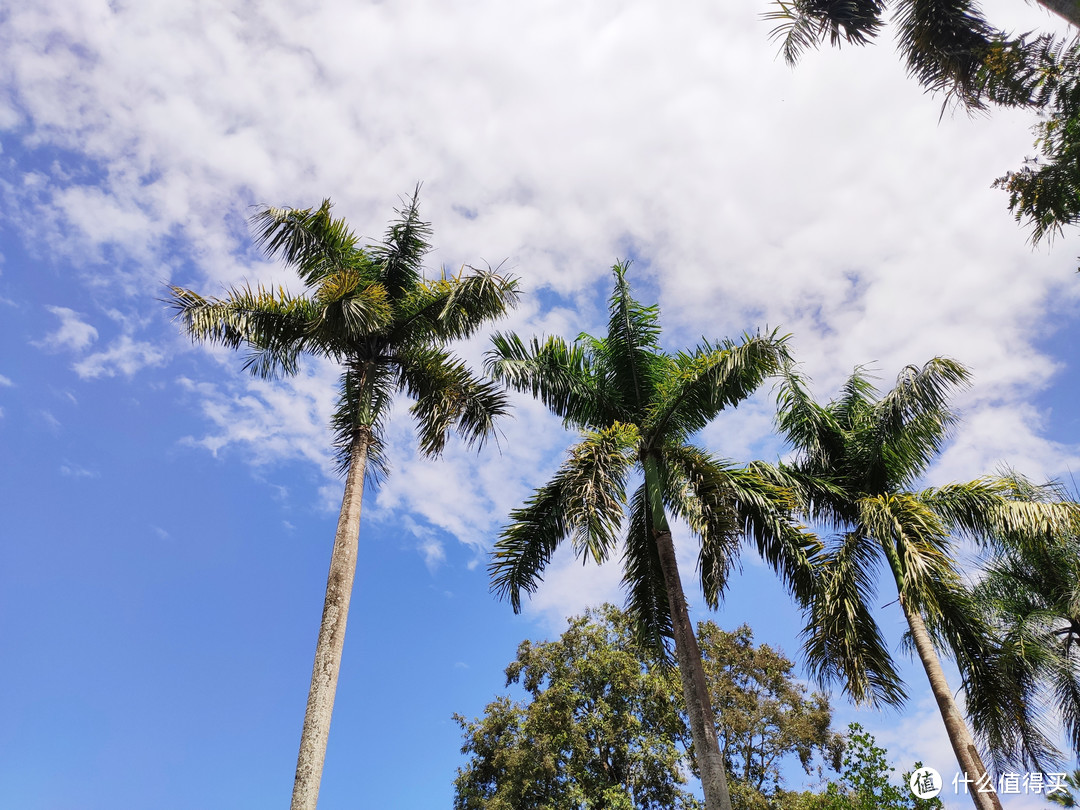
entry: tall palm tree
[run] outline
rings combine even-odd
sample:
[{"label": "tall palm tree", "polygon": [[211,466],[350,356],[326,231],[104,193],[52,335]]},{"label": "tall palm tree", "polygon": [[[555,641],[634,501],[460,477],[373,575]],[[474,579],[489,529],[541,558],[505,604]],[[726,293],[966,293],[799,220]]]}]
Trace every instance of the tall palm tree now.
[{"label": "tall palm tree", "polygon": [[[805,633],[808,662],[822,681],[838,680],[856,701],[902,703],[904,691],[869,605],[876,592],[875,570],[883,561],[892,576],[914,648],[925,670],[961,770],[980,783],[990,779],[946,680],[936,648],[953,650],[967,679],[986,678],[987,635],[955,566],[954,534],[985,542],[998,535],[1035,536],[1054,520],[1068,521],[1067,512],[1026,499],[1007,478],[987,478],[919,491],[913,489],[946,440],[956,417],[947,405],[948,395],[968,382],[968,370],[953,360],[936,358],[921,367],[909,366],[900,373],[895,387],[881,397],[860,368],[847,380],[838,398],[823,406],[812,399],[802,378],[789,367],[780,387],[777,424],[796,452],[794,462],[780,466],[785,480],[800,492],[808,518],[835,531],[835,541],[821,559],[818,591],[810,609]],[[1001,809],[995,794],[971,792],[976,807]]]},{"label": "tall palm tree", "polygon": [[[646,644],[666,657],[672,639],[684,691],[695,752],[708,810],[730,810],[730,799],[699,650],[690,620],[677,565],[668,513],[685,521],[700,540],[699,564],[702,588],[710,607],[718,604],[743,535],[753,538],[759,551],[799,597],[807,597],[812,583],[810,560],[817,547],[815,539],[788,521],[789,495],[754,467],[739,468],[689,443],[725,407],[738,405],[786,358],[785,339],[772,334],[716,343],[704,342],[691,351],[670,355],[659,349],[658,307],[644,307],[632,297],[624,264],[616,264],[607,336],[599,338],[583,334],[571,344],[555,336],[525,344],[517,335],[497,334],[485,365],[491,376],[519,391],[531,392],[582,436],[554,477],[516,511],[496,543],[490,570],[494,589],[520,611],[522,593],[534,592],[557,546],[569,537],[577,554],[603,563],[616,550],[627,504],[628,526],[621,545],[629,610]],[[626,484],[635,470],[643,479],[627,503]]]},{"label": "tall palm tree", "polygon": [[[1080,539],[1075,532],[1031,539],[999,537],[984,579],[974,588],[975,602],[987,612],[988,622],[997,632],[991,679],[972,684],[968,690],[968,703],[975,730],[988,741],[992,750],[1001,754],[1001,765],[1017,763],[1043,770],[1042,759],[1057,760],[1059,755],[1045,733],[1051,726],[1049,715],[1055,715],[1063,725],[1067,741],[1075,754],[1080,754]],[[1062,493],[1049,490],[1050,497],[1057,501]]]},{"label": "tall palm tree", "polygon": [[422,261],[428,249],[429,226],[418,217],[418,188],[380,245],[364,248],[343,219],[332,217],[328,199],[317,209],[264,208],[253,219],[258,241],[269,257],[277,257],[294,270],[306,289],[301,296],[280,289],[241,287],[228,290],[224,298],[208,298],[173,286],[168,300],[192,339],[251,350],[243,366],[260,377],[296,373],[301,353],[326,358],[342,366],[337,407],[332,419],[339,465],[347,480],[335,537],[292,798],[292,810],[314,810],[317,801],[358,554],[358,534],[365,477],[385,472],[383,434],[393,396],[401,391],[412,397],[420,450],[431,457],[441,452],[452,428],[466,441],[479,446],[492,431],[494,420],[506,411],[505,395],[496,385],[473,376],[462,362],[444,349],[450,341],[469,336],[517,302],[517,281],[489,270],[425,280]]}]

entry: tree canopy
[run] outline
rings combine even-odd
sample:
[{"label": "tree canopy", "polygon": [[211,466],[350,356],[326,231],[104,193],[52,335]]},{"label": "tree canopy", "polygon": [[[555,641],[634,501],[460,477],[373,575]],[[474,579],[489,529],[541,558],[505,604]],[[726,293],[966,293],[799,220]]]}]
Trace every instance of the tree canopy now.
[{"label": "tree canopy", "polygon": [[[609,604],[569,620],[569,627],[556,642],[523,642],[506,672],[508,686],[516,683],[525,691],[522,700],[503,695],[488,704],[483,717],[470,721],[455,715],[465,737],[462,752],[469,757],[455,780],[455,810],[526,810],[544,808],[574,810],[697,808],[701,806],[686,778],[690,741],[681,689],[677,675],[637,639],[631,617]],[[767,807],[769,801],[787,796],[781,764],[796,759],[809,774],[815,764],[838,768],[842,739],[830,729],[831,710],[824,694],[807,694],[785,655],[766,645],[755,645],[748,626],[727,633],[708,621],[697,627],[718,721],[724,729],[724,749],[734,807]]]}]

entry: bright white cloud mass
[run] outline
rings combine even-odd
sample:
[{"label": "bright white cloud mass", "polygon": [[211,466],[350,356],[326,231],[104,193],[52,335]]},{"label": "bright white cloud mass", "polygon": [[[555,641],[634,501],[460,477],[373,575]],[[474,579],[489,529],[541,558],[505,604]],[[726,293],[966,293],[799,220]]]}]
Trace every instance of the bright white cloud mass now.
[{"label": "bright white cloud mass", "polygon": [[[781,326],[823,398],[859,363],[876,370],[887,387],[901,366],[948,354],[975,372],[955,440],[932,473],[934,480],[973,478],[1008,462],[1034,477],[1067,476],[1080,465],[1073,339],[1078,295],[1073,235],[1033,252],[991,182],[1033,152],[1029,113],[953,114],[907,78],[891,44],[813,52],[793,71],[775,56],[763,1],[735,4],[691,0],[675,8],[650,0],[495,2],[144,3],[38,0],[0,13],[0,299],[4,304],[0,426],[9,461],[1,489],[10,518],[0,571],[0,631],[12,669],[0,677],[0,713],[16,722],[0,740],[0,805],[15,807],[267,807],[288,793],[339,490],[325,429],[338,372],[313,362],[295,379],[267,383],[245,376],[234,353],[190,348],[160,303],[167,282],[213,294],[242,282],[299,284],[255,250],[245,222],[255,204],[310,206],[329,196],[358,231],[374,241],[417,182],[435,236],[430,268],[501,264],[522,278],[523,304],[500,328],[567,335],[603,329],[612,262],[627,257],[640,299],[659,302],[669,348]],[[417,458],[403,401],[388,437],[394,474],[367,499],[360,571],[321,806],[447,806],[460,743],[450,713],[478,714],[499,688],[517,640],[557,632],[563,615],[603,598],[619,600],[618,567],[598,571],[560,557],[522,620],[486,592],[485,555],[508,512],[553,471],[570,439],[540,405],[518,398],[515,417],[480,455],[455,446],[437,463]],[[769,390],[704,432],[709,448],[742,461],[785,452],[772,435]],[[777,594],[765,604],[736,586],[719,622],[751,621],[758,637],[797,653],[798,615],[748,558],[744,578]],[[887,737],[899,764],[940,751],[939,731],[914,668],[903,736]],[[992,20],[1015,30],[1049,29],[1058,23],[1016,0],[987,6]],[[868,728],[895,728],[896,717],[859,715]],[[475,365],[486,347],[481,339],[461,349]],[[855,716],[838,695],[838,718]]]}]

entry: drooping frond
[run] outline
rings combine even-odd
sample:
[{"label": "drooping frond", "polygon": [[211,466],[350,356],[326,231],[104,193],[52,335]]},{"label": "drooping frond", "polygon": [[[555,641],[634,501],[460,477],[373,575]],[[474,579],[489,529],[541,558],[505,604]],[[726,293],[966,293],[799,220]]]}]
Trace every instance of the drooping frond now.
[{"label": "drooping frond", "polygon": [[419,184],[415,189],[412,198],[397,210],[398,219],[389,226],[383,242],[368,249],[375,263],[379,280],[385,286],[392,301],[398,301],[423,281],[423,258],[430,249],[431,228],[429,223],[422,221],[419,215]]},{"label": "drooping frond", "polygon": [[623,586],[627,594],[626,610],[635,622],[636,633],[640,643],[646,648],[656,653],[663,662],[670,663],[672,659],[669,643],[673,636],[672,622],[667,592],[654,531],[651,508],[644,482],[633,495],[629,504],[628,528],[623,551]]},{"label": "drooping frond", "polygon": [[388,418],[395,387],[386,367],[372,363],[348,364],[340,379],[337,402],[330,424],[333,435],[339,474],[345,474],[349,468],[353,443],[362,433],[369,443],[367,477],[374,483],[378,483],[389,473],[389,465],[384,453],[385,424]]},{"label": "drooping frond", "polygon": [[767,377],[777,372],[787,358],[787,338],[774,331],[764,336],[744,335],[740,345],[726,340],[716,344],[705,342],[692,353],[680,353],[675,359],[675,373],[660,382],[655,397],[656,403],[647,422],[658,435],[667,435],[670,429],[684,435],[692,435],[709,423],[723,408],[735,406],[753,393]]},{"label": "drooping frond", "polygon": [[500,274],[491,269],[482,271],[470,268],[471,273],[465,276],[464,269],[456,276],[442,278],[416,285],[398,305],[398,319],[391,338],[395,343],[408,344],[418,337],[425,340],[447,342],[470,337],[483,325],[500,317],[516,305],[519,294],[518,281],[513,277]]},{"label": "drooping frond", "polygon": [[558,544],[566,538],[572,539],[576,552],[599,563],[607,559],[617,540],[625,499],[625,478],[634,462],[632,450],[638,438],[636,429],[632,426],[617,424],[605,431],[586,435],[580,443],[572,448],[567,459],[547,485],[538,489],[525,505],[511,513],[511,524],[504,529],[496,543],[489,569],[493,589],[503,598],[509,598],[516,612],[520,610],[521,592],[531,593],[541,578],[542,572]]},{"label": "drooping frond", "polygon": [[175,312],[174,319],[182,323],[193,341],[215,343],[233,349],[250,349],[243,367],[260,377],[271,377],[278,373],[291,374],[295,372],[297,358],[301,352],[318,348],[311,340],[309,325],[317,309],[308,298],[290,296],[283,288],[275,291],[264,288],[239,287],[228,291],[226,297],[207,299],[191,291],[177,287],[170,287],[169,305]]},{"label": "drooping frond", "polygon": [[607,403],[606,392],[598,389],[590,358],[580,345],[572,345],[557,337],[549,337],[542,343],[536,338],[532,338],[527,346],[516,334],[495,333],[492,338],[493,347],[485,356],[485,371],[494,379],[504,383],[515,390],[529,393],[543,402],[553,413],[579,429],[591,429],[601,427],[608,422],[603,418],[614,410]]},{"label": "drooping frond", "polygon": [[878,558],[874,544],[856,531],[845,534],[837,548],[823,557],[818,566],[817,593],[807,613],[807,622],[802,634],[808,669],[824,687],[836,682],[858,703],[901,705],[907,696],[870,608],[876,592],[874,583]]},{"label": "drooping frond", "polygon": [[262,248],[268,257],[281,259],[285,264],[295,269],[303,282],[308,285],[315,284],[327,274],[366,266],[367,258],[357,244],[357,238],[344,220],[330,216],[332,203],[325,199],[318,209],[301,209],[264,207],[251,218],[256,244]]},{"label": "drooping frond", "polygon": [[762,15],[763,19],[776,22],[769,36],[771,40],[779,42],[786,62],[793,67],[806,50],[817,47],[827,38],[834,47],[844,42],[863,46],[876,36],[882,24],[881,18],[885,8],[884,4],[878,0],[776,0],[773,10]]},{"label": "drooping frond", "polygon": [[407,349],[395,357],[400,387],[416,401],[410,410],[416,419],[419,448],[424,455],[437,456],[443,451],[450,430],[455,429],[466,444],[481,446],[486,438],[494,433],[496,419],[507,414],[508,406],[504,392],[494,383],[474,376],[461,361],[436,348]]}]

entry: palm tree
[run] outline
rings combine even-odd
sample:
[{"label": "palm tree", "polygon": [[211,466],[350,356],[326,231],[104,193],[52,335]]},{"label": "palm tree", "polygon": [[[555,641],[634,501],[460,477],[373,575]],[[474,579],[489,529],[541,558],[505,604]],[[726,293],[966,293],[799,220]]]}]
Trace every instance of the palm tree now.
[{"label": "palm tree", "polygon": [[[1080,753],[1080,540],[1074,532],[1030,539],[999,537],[984,579],[974,589],[975,602],[986,611],[988,622],[997,632],[991,679],[973,683],[967,694],[974,727],[1002,757],[1002,764],[1017,762],[1042,770],[1041,759],[1058,760],[1058,753],[1044,731],[1049,725],[1047,715],[1054,714],[1063,723],[1066,738],[1074,753]],[[1046,494],[1058,501],[1062,494],[1052,488],[1034,494],[1034,499]]]},{"label": "palm tree", "polygon": [[491,375],[518,391],[531,392],[582,436],[554,477],[516,511],[496,543],[490,569],[494,590],[520,611],[522,593],[534,592],[557,546],[569,537],[577,554],[601,563],[614,553],[623,524],[627,479],[635,470],[643,479],[629,500],[628,529],[623,538],[622,554],[629,609],[643,641],[666,661],[672,639],[689,716],[692,738],[708,810],[730,810],[730,799],[699,650],[690,620],[676,561],[668,512],[685,521],[701,541],[699,563],[702,587],[709,606],[717,607],[743,535],[753,537],[762,556],[777,570],[797,596],[806,598],[812,585],[810,560],[817,547],[815,539],[788,521],[789,495],[755,468],[738,468],[689,443],[723,409],[748,397],[786,356],[785,339],[772,334],[716,343],[704,342],[691,351],[670,355],[659,349],[658,307],[644,307],[631,296],[624,264],[616,264],[607,337],[580,336],[572,344],[554,336],[526,344],[515,335],[497,334],[485,365]]},{"label": "palm tree", "polygon": [[315,810],[339,670],[350,598],[358,554],[358,534],[365,477],[386,472],[382,438],[393,395],[402,391],[413,398],[420,451],[433,457],[441,452],[452,428],[468,443],[479,446],[492,431],[494,420],[506,411],[505,395],[492,383],[480,380],[444,348],[449,341],[469,336],[517,302],[517,281],[489,270],[425,280],[421,261],[428,249],[429,225],[418,218],[418,188],[380,245],[364,248],[342,218],[332,218],[329,200],[316,209],[265,208],[253,217],[258,241],[269,257],[279,257],[298,274],[306,292],[296,297],[284,289],[231,288],[223,298],[205,298],[189,290],[172,287],[169,302],[192,339],[251,350],[243,366],[260,377],[296,373],[301,353],[326,358],[342,367],[337,407],[332,419],[339,465],[347,480],[333,549],[292,798],[292,810]]},{"label": "palm tree", "polygon": [[[988,630],[979,624],[971,597],[963,587],[955,562],[954,533],[983,543],[998,535],[1033,537],[1055,520],[1067,521],[1067,512],[1025,498],[1007,478],[987,478],[919,491],[913,489],[946,440],[955,417],[947,404],[948,394],[967,383],[967,370],[955,361],[937,357],[921,367],[909,366],[902,371],[893,390],[880,397],[862,369],[856,369],[836,400],[822,406],[812,399],[801,376],[788,367],[780,387],[777,424],[796,452],[793,463],[781,466],[783,479],[800,491],[807,517],[836,531],[836,540],[821,559],[818,591],[810,608],[805,632],[807,660],[821,681],[838,680],[856,701],[901,704],[905,693],[869,605],[876,592],[875,570],[883,560],[891,573],[914,648],[927,675],[961,770],[979,782],[990,779],[942,670],[935,646],[953,650],[966,680],[985,678]],[[971,793],[978,808],[1001,808],[994,793]]]}]

